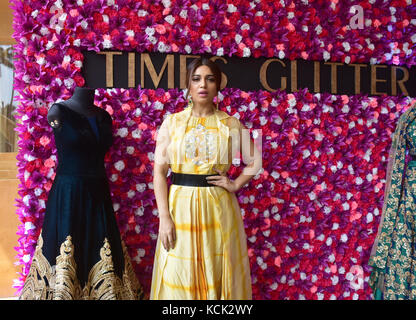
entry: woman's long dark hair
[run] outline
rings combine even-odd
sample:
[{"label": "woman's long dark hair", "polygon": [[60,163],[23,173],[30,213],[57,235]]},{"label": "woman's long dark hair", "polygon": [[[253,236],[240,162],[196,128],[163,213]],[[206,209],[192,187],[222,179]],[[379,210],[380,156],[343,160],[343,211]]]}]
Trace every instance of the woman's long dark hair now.
[{"label": "woman's long dark hair", "polygon": [[195,59],[187,66],[187,77],[186,75],[187,83],[187,93],[185,99],[187,99],[189,94],[190,84],[192,76],[195,72],[197,68],[201,66],[205,66],[209,67],[214,76],[216,84],[217,89],[217,93],[220,90],[221,86],[221,78],[222,74],[220,69],[216,63],[207,58],[203,57]]}]

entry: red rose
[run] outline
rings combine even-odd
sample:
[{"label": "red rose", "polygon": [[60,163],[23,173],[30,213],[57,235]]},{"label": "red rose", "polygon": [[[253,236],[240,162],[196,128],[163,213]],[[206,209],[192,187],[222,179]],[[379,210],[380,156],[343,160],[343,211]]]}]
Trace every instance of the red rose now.
[{"label": "red rose", "polygon": [[42,166],[39,171],[43,176],[46,176],[48,173],[50,169],[51,168],[45,167],[47,166]]},{"label": "red rose", "polygon": [[74,80],[78,87],[83,87],[85,83],[85,79],[81,76],[79,75],[75,75],[74,78]]},{"label": "red rose", "polygon": [[77,52],[73,54],[73,56],[74,60],[81,61],[85,60],[84,59],[84,57],[82,53],[81,52]]},{"label": "red rose", "polygon": [[53,48],[47,51],[49,53],[46,53],[50,56],[56,56],[58,54],[58,50],[55,48]]}]

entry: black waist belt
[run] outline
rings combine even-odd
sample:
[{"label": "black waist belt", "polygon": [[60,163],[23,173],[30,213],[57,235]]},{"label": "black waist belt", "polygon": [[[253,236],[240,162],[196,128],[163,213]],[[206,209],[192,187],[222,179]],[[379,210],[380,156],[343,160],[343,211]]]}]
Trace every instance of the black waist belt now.
[{"label": "black waist belt", "polygon": [[171,180],[173,184],[178,185],[188,186],[203,187],[212,187],[216,185],[212,184],[209,184],[207,179],[205,177],[219,175],[217,174],[204,175],[200,174],[188,174],[178,173],[172,172]]}]

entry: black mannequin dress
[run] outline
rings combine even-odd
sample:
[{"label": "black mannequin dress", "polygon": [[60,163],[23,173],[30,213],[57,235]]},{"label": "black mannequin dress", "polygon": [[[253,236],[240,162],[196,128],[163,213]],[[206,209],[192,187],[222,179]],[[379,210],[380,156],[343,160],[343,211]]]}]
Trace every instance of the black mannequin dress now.
[{"label": "black mannequin dress", "polygon": [[136,277],[130,262],[130,258],[120,236],[114,213],[104,165],[104,157],[112,143],[112,118],[105,110],[95,107],[97,113],[90,118],[73,110],[63,103],[58,103],[53,106],[59,114],[59,127],[53,128],[58,156],[58,165],[54,182],[49,194],[43,225],[31,266],[19,299],[141,299],[143,294],[142,289]]}]

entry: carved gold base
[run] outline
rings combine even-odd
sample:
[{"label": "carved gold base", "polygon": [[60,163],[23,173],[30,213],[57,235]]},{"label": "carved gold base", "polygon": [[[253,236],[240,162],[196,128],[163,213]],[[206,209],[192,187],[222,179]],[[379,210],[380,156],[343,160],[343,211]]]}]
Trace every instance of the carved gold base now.
[{"label": "carved gold base", "polygon": [[60,246],[60,254],[56,260],[56,265],[51,266],[48,261],[42,253],[43,241],[42,236],[40,235],[29,273],[26,279],[20,298],[22,300],[133,300],[142,299],[143,295],[142,287],[138,281],[132,267],[126,247],[122,244],[125,263],[122,279],[115,273],[110,245],[106,237],[103,246],[100,250],[100,259],[89,272],[88,281],[82,289],[76,274],[76,265],[74,257],[74,247],[71,236],[67,236],[66,241]]}]

